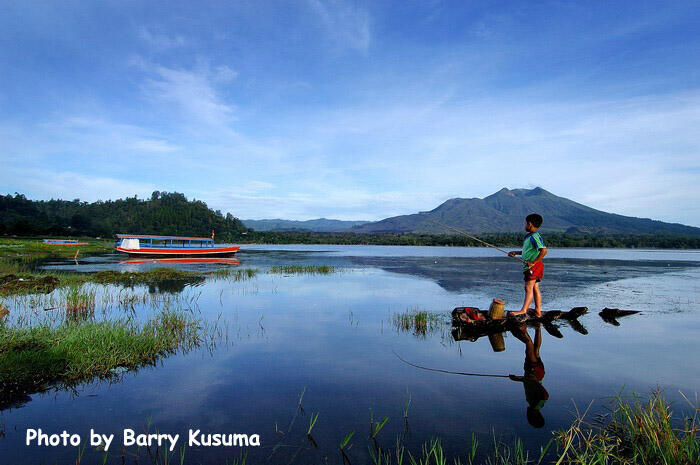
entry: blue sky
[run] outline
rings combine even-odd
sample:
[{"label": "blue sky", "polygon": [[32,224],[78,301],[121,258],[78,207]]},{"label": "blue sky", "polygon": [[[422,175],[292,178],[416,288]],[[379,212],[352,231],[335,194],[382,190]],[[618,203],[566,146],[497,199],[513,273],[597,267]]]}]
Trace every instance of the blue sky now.
[{"label": "blue sky", "polygon": [[502,188],[539,187],[605,211],[700,226],[700,7],[696,2],[440,1],[174,1],[0,1],[0,193],[22,192],[31,198],[101,199],[149,195],[154,190],[178,191],[242,218],[328,218],[372,220],[429,209],[452,197],[484,197]]}]

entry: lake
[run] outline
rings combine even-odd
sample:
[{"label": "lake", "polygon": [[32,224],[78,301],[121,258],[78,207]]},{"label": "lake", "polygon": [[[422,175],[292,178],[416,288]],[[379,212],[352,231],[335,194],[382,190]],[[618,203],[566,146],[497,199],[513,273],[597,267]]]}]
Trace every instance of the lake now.
[{"label": "lake", "polygon": [[[224,329],[215,344],[167,357],[154,366],[125,374],[119,382],[95,381],[70,392],[62,391],[32,395],[26,402],[0,413],[0,463],[74,463],[78,453],[73,447],[28,447],[23,444],[27,427],[55,433],[65,430],[86,437],[91,428],[104,433],[116,433],[118,443],[124,428],[165,432],[186,436],[190,427],[204,432],[260,434],[261,447],[248,447],[249,463],[343,463],[337,447],[346,434],[355,431],[348,454],[353,463],[367,463],[371,415],[375,422],[390,418],[375,439],[385,447],[393,446],[400,435],[412,450],[434,437],[440,438],[447,454],[464,456],[475,433],[485,453],[495,436],[507,442],[520,437],[533,452],[550,439],[552,430],[568,427],[576,412],[590,407],[590,416],[604,411],[611,397],[619,393],[646,395],[659,386],[681,414],[687,407],[680,392],[694,399],[700,384],[700,251],[589,249],[552,249],[547,257],[542,290],[545,310],[565,310],[583,305],[591,311],[579,319],[587,334],[559,324],[560,338],[541,328],[540,356],[544,367],[543,385],[549,397],[539,410],[545,426],[532,427],[524,383],[504,377],[461,376],[418,369],[400,360],[435,369],[493,375],[522,375],[526,344],[512,334],[504,334],[505,350],[495,353],[487,337],[456,342],[451,332],[450,311],[457,306],[474,306],[487,309],[493,297],[505,300],[507,309],[519,309],[523,295],[521,265],[496,251],[480,248],[438,247],[255,245],[241,248],[239,267],[260,269],[256,277],[241,281],[209,279],[198,285],[173,290],[193,302],[193,311]],[[46,263],[45,268],[88,272],[106,269],[135,271],[157,266],[153,263],[124,263],[124,256],[111,254],[72,261]],[[422,310],[443,314],[445,320],[424,332],[397,328],[396,315]],[[192,463],[219,463],[240,456],[240,448],[192,447],[185,454]],[[336,271],[329,274],[289,274],[265,272],[277,265],[331,265]],[[597,313],[605,307],[640,310],[640,314],[619,319],[619,327],[602,320]],[[180,269],[208,271],[218,268],[216,264],[176,264]],[[121,450],[113,450],[108,463],[121,463]],[[309,442],[306,435],[312,416],[318,416]],[[528,328],[529,337],[535,340],[536,328]],[[136,313],[148,311],[137,306]]]}]

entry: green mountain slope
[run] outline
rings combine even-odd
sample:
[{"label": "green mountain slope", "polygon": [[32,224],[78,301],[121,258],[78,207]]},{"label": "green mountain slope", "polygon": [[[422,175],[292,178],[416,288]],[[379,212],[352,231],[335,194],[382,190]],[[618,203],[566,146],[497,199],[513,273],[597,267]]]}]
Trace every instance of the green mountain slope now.
[{"label": "green mountain slope", "polygon": [[351,227],[367,223],[369,221],[348,221],[321,218],[317,219],[302,221],[275,219],[249,220],[241,220],[246,227],[259,231],[281,231],[304,230],[318,232],[336,232],[350,229]]},{"label": "green mountain slope", "polygon": [[618,234],[664,234],[694,236],[700,235],[700,229],[679,224],[613,214],[594,209],[565,198],[557,196],[541,188],[531,189],[503,189],[483,199],[475,198],[468,199],[460,198],[450,199],[431,211],[388,218],[380,221],[354,227],[352,232],[373,233],[395,233],[404,232],[427,233],[451,233],[434,222],[446,224],[473,233],[498,233],[522,231],[524,219],[527,214],[535,212],[542,214],[545,220],[542,229],[546,231]]}]

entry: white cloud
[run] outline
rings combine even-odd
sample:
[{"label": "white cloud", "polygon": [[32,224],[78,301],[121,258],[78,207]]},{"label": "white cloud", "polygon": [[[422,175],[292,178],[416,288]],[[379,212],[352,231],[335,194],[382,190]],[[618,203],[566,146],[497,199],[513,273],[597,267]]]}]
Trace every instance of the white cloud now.
[{"label": "white cloud", "polygon": [[179,147],[175,145],[163,140],[149,139],[141,139],[133,142],[130,146],[133,150],[140,152],[144,152],[163,153],[173,152],[179,150]]},{"label": "white cloud", "polygon": [[149,196],[157,187],[148,183],[133,182],[107,176],[91,175],[67,171],[61,171],[57,161],[57,167],[48,169],[25,169],[8,167],[0,172],[0,184],[6,192],[18,191],[33,199],[42,199],[57,198],[70,200],[77,198],[86,201],[92,201],[131,197],[137,195],[142,198]]},{"label": "white cloud", "polygon": [[132,60],[133,64],[138,65],[151,76],[145,79],[143,89],[146,96],[152,101],[173,105],[181,111],[183,118],[191,122],[215,127],[220,130],[224,128],[234,120],[235,107],[222,99],[215,86],[215,82],[226,82],[236,78],[236,72],[227,66],[220,66],[212,71],[205,65],[201,65],[199,69],[194,70],[178,69],[148,63],[141,59],[137,58]]},{"label": "white cloud", "polygon": [[146,27],[140,27],[138,30],[138,36],[147,43],[151,47],[155,50],[160,52],[184,46],[186,42],[183,36],[180,35],[170,36],[163,33],[156,32]]},{"label": "white cloud", "polygon": [[307,0],[308,5],[320,20],[326,34],[334,40],[337,44],[363,53],[367,52],[371,42],[370,21],[370,16],[368,11],[358,6],[342,0],[323,1],[319,0]]}]

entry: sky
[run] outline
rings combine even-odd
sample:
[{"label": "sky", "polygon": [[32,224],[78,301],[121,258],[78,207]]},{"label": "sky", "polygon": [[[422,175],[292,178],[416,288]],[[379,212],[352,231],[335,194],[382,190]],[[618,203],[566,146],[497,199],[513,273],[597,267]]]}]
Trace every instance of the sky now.
[{"label": "sky", "polygon": [[33,199],[63,198],[90,201],[150,195],[153,190],[179,192],[243,219],[281,218],[302,220],[322,217],[349,220],[371,220],[432,209],[451,197],[484,197],[503,188],[541,188],[603,211],[700,226],[700,6],[694,1],[497,1],[383,0],[207,1],[66,1],[0,0],[0,194],[19,192]]}]

